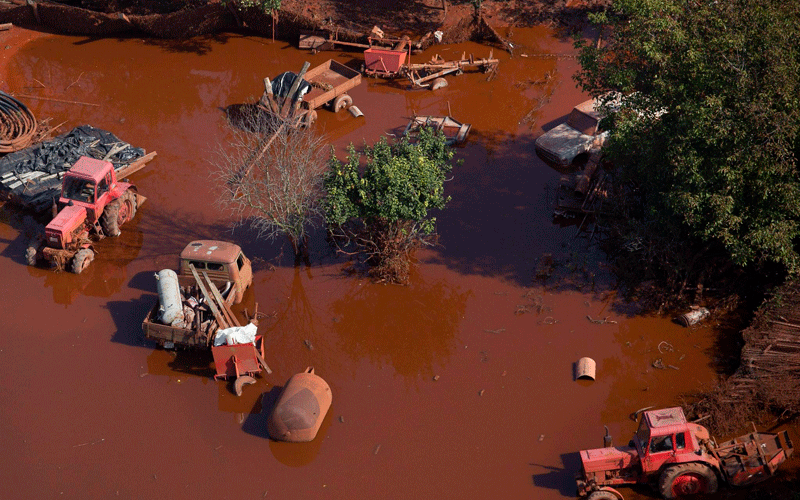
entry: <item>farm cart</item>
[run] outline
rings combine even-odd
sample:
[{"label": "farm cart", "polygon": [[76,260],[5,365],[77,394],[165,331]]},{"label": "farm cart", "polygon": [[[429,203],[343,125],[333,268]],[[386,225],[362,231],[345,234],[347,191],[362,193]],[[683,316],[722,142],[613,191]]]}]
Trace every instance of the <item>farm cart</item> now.
[{"label": "farm cart", "polygon": [[329,60],[324,63],[309,70],[307,61],[298,74],[287,72],[280,75],[271,83],[268,78],[264,80],[265,90],[258,104],[260,108],[285,120],[293,126],[309,126],[317,120],[317,108],[327,105],[336,113],[352,105],[352,98],[346,93],[361,83],[361,73],[333,60]]},{"label": "farm cart", "polygon": [[132,219],[146,198],[138,194],[136,186],[125,181],[119,181],[117,175],[128,175],[143,167],[143,162],[118,172],[110,162],[82,156],[63,176],[61,194],[57,204],[53,205],[54,217],[46,227],[43,235],[36,238],[25,252],[28,265],[35,265],[40,260],[44,260],[60,270],[67,268],[78,275],[94,260],[93,242],[108,236],[120,236],[121,226]]},{"label": "farm cart", "polygon": [[680,407],[643,412],[638,429],[629,444],[624,447],[612,447],[608,435],[604,440],[607,447],[580,451],[582,467],[576,478],[578,495],[589,500],[623,500],[623,495],[612,487],[627,484],[654,484],[663,498],[670,499],[698,493],[714,493],[721,482],[734,486],[749,485],[772,476],[778,467],[792,455],[793,445],[786,430],[777,434],[759,433],[754,427],[753,432],[719,444],[710,435],[705,427],[687,421]]}]

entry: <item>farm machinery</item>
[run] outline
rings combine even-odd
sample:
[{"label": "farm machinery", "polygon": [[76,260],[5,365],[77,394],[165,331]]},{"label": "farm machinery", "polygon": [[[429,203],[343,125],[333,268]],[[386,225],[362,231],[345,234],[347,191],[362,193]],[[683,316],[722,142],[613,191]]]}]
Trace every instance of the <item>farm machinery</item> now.
[{"label": "farm machinery", "polygon": [[43,235],[38,236],[26,250],[26,260],[29,265],[36,265],[38,261],[44,260],[59,270],[67,269],[79,275],[94,259],[95,253],[93,243],[107,236],[119,236],[123,225],[134,217],[145,198],[138,194],[136,186],[126,181],[118,181],[118,175],[127,175],[142,167],[144,163],[132,164],[129,168],[117,171],[111,162],[82,156],[75,163],[63,176],[60,196],[57,203],[53,203],[53,219],[47,224]]},{"label": "farm machinery", "polygon": [[780,465],[793,454],[793,445],[786,431],[775,434],[757,432],[755,425],[752,432],[721,443],[712,438],[705,427],[687,421],[680,406],[659,410],[643,411],[637,432],[627,446],[613,448],[610,436],[606,435],[603,448],[580,451],[582,467],[576,478],[578,496],[590,500],[623,500],[623,495],[613,487],[628,484],[654,484],[663,498],[670,499],[696,494],[715,492],[720,483],[736,486],[750,485],[772,476]]}]

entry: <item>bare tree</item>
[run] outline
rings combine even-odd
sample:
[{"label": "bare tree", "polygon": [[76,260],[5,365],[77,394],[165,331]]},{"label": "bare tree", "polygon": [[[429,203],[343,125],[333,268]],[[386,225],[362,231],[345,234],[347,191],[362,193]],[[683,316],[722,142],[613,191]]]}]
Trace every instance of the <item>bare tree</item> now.
[{"label": "bare tree", "polygon": [[216,203],[223,211],[235,216],[234,226],[247,226],[257,231],[259,237],[272,241],[282,234],[290,240],[297,259],[307,254],[307,231],[321,219],[320,200],[323,192],[322,183],[327,157],[324,138],[312,128],[294,128],[280,118],[263,112],[254,107],[243,106],[237,114],[229,113],[228,120],[231,136],[229,143],[219,145],[211,161],[211,174],[221,188]]}]

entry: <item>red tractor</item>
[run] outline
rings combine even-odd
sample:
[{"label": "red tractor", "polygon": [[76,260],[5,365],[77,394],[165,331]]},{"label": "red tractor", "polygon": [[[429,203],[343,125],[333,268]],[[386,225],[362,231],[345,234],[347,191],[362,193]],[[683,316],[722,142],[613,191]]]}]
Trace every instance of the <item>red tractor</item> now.
[{"label": "red tractor", "polygon": [[736,486],[748,485],[770,477],[784,461],[792,455],[793,445],[786,430],[777,434],[759,433],[754,427],[753,432],[719,444],[712,438],[705,427],[687,421],[681,407],[644,411],[637,431],[627,447],[612,447],[608,435],[605,440],[607,447],[580,451],[582,467],[576,478],[579,496],[591,500],[623,500],[623,495],[612,487],[627,484],[654,484],[663,498],[670,499],[698,493],[714,493],[721,482]]},{"label": "red tractor", "polygon": [[93,242],[108,236],[120,236],[120,227],[134,217],[138,208],[144,201],[144,197],[139,196],[134,185],[119,180],[111,162],[81,156],[64,176],[58,206],[54,205],[54,217],[46,227],[44,237],[40,237],[27,249],[26,258],[29,265],[35,265],[39,259],[44,259],[60,270],[67,268],[78,275],[94,260]]}]

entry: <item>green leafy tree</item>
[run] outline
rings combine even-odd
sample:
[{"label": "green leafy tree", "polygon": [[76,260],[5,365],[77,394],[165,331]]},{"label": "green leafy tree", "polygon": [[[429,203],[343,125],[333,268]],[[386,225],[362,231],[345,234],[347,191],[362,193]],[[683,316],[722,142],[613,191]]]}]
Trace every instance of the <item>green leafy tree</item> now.
[{"label": "green leafy tree", "polygon": [[224,3],[231,2],[238,10],[244,10],[254,8],[259,10],[265,13],[269,13],[272,19],[272,39],[275,40],[275,27],[281,6],[281,0],[223,0]]},{"label": "green leafy tree", "polygon": [[444,208],[449,199],[443,193],[446,176],[452,167],[449,162],[453,155],[442,134],[424,127],[420,132],[417,142],[412,144],[405,138],[391,143],[383,138],[373,145],[364,147],[365,166],[360,168],[362,156],[351,143],[345,163],[341,162],[331,153],[324,185],[327,195],[323,202],[325,217],[334,239],[341,251],[366,254],[368,262],[373,266],[371,274],[380,280],[399,283],[407,283],[410,253],[420,245],[431,243],[435,233],[435,219],[428,211]]},{"label": "green leafy tree", "polygon": [[[781,0],[615,0],[612,10],[592,16],[601,28],[602,42],[577,42],[582,67],[575,79],[594,96],[617,90],[624,96],[620,110],[611,120],[612,135],[604,150],[616,169],[620,186],[628,186],[630,226],[670,240],[677,239],[705,250],[721,249],[734,264],[777,262],[793,273],[800,270],[800,261],[795,245],[800,229],[800,181],[796,167],[800,127],[800,3]],[[680,263],[690,275],[697,259],[690,258]]]}]

